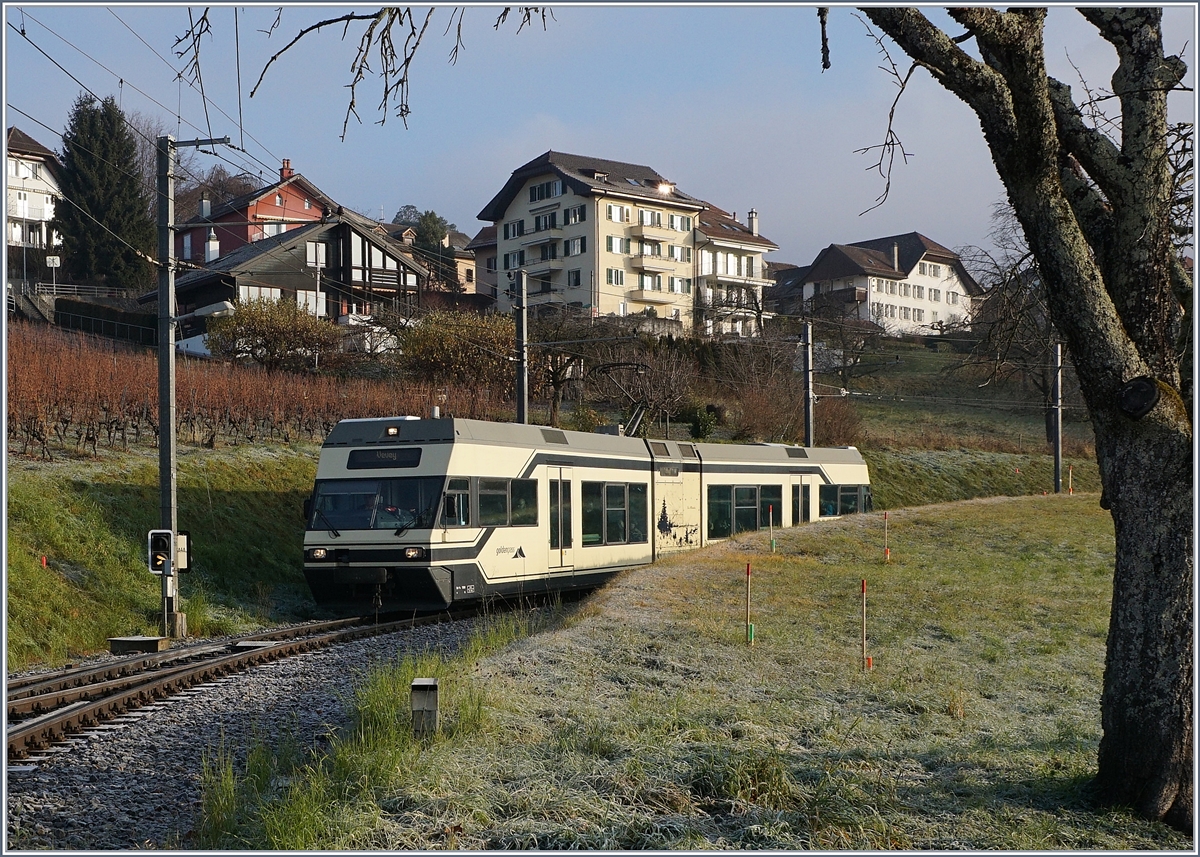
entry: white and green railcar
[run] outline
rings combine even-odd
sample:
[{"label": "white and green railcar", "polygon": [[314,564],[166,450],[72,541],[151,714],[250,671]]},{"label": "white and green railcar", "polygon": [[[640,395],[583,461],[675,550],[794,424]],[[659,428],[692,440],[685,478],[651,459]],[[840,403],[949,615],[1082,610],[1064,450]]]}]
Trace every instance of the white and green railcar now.
[{"label": "white and green railcar", "polygon": [[871,510],[868,468],[856,448],[811,448],[774,444],[713,444],[635,438],[475,420],[394,418],[341,420],[323,443],[313,493],[305,505],[304,574],[318,604],[426,610],[493,597],[593,587],[619,571],[739,533]]}]

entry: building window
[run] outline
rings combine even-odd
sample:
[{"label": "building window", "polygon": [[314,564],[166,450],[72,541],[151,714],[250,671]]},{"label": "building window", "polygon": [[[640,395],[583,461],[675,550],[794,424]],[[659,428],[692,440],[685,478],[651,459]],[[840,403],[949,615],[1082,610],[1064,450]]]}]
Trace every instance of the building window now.
[{"label": "building window", "polygon": [[278,207],[282,207],[284,203],[283,204],[283,199],[282,195],[277,193],[275,196],[275,205]]},{"label": "building window", "polygon": [[929,297],[931,301],[936,302],[940,302],[941,298],[941,290],[934,288],[929,288]]},{"label": "building window", "polygon": [[525,263],[525,256],[524,249],[512,252],[503,254],[503,265],[505,270],[511,270],[519,267]]},{"label": "building window", "polygon": [[189,261],[192,257],[192,237],[191,233],[186,233],[183,235],[182,250],[182,258]]},{"label": "building window", "polygon": [[647,255],[656,257],[661,256],[661,250],[662,246],[660,242],[654,241],[647,241],[643,240],[639,242],[639,251],[640,255]]},{"label": "building window", "polygon": [[549,261],[557,258],[557,243],[550,243],[548,244],[543,244],[540,249],[540,261]]},{"label": "building window", "polygon": [[306,242],[306,262],[308,267],[322,268],[326,267],[326,244],[323,242],[311,242]]},{"label": "building window", "polygon": [[692,227],[692,217],[675,214],[670,214],[668,217],[668,227],[677,231],[689,231]]},{"label": "building window", "polygon": [[264,237],[272,237],[280,235],[285,231],[285,225],[280,222],[267,222],[262,228]]},{"label": "building window", "polygon": [[925,295],[925,287],[921,285],[913,284],[913,296],[918,299],[924,299]]},{"label": "building window", "polygon": [[898,284],[893,281],[888,281],[887,286],[887,294],[897,294],[898,288]]},{"label": "building window", "polygon": [[913,316],[913,321],[921,323],[925,322],[924,321],[924,309],[915,308],[912,310]]},{"label": "building window", "polygon": [[692,259],[690,247],[675,245],[670,245],[668,249],[669,258],[675,261],[684,262],[691,262]]},{"label": "building window", "polygon": [[524,228],[523,219],[505,223],[503,227],[503,236],[505,240],[516,238],[524,235]]},{"label": "building window", "polygon": [[529,192],[530,203],[537,202],[545,199],[557,197],[562,195],[562,184],[561,180],[551,180],[530,187]]},{"label": "building window", "polygon": [[661,291],[662,285],[661,274],[638,274],[638,289]]},{"label": "building window", "polygon": [[606,215],[608,220],[616,222],[630,222],[631,218],[631,207],[615,204],[606,204]]},{"label": "building window", "polygon": [[614,236],[606,236],[606,249],[610,252],[627,254],[631,252],[631,239]]},{"label": "building window", "polygon": [[662,212],[648,209],[643,209],[639,211],[639,223],[642,225],[656,226],[661,227],[662,223]]},{"label": "building window", "polygon": [[957,292],[951,291],[946,291],[946,303],[953,305],[957,305],[959,296]]},{"label": "building window", "polygon": [[564,225],[571,225],[585,222],[586,218],[586,206],[581,205],[565,209],[563,221]]},{"label": "building window", "polygon": [[941,265],[932,265],[932,263],[929,267],[929,273],[931,277],[937,278],[941,278]]},{"label": "building window", "polygon": [[919,274],[924,276],[928,274],[927,265],[925,262],[919,262]]},{"label": "building window", "polygon": [[488,272],[495,272],[497,269],[497,257],[487,257],[485,261],[485,270]]},{"label": "building window", "polygon": [[566,284],[568,288],[577,288],[581,286],[581,269],[567,270],[567,279]]},{"label": "building window", "polygon": [[901,318],[904,320],[911,320],[911,312],[910,307],[906,306],[900,307],[901,313]]},{"label": "building window", "polygon": [[468,267],[465,271],[465,281],[468,283],[472,283],[474,280],[474,270]]},{"label": "building window", "polygon": [[586,250],[586,237],[577,237],[579,238],[567,239],[563,243],[564,249],[564,256],[573,256],[583,254]]},{"label": "building window", "polygon": [[547,230],[557,228],[557,212],[551,212],[547,214],[535,215],[534,220],[534,232],[538,232]]},{"label": "building window", "polygon": [[608,268],[606,271],[606,282],[611,285],[624,286],[624,270],[616,268]]},{"label": "building window", "polygon": [[310,199],[306,198],[304,201],[303,206],[305,210],[310,210],[312,206]]},{"label": "building window", "polygon": [[675,277],[671,277],[669,282],[670,290],[674,293],[687,294],[691,294],[691,287],[692,283],[691,278]]},{"label": "building window", "polygon": [[936,324],[939,320],[939,315],[938,311],[931,311],[931,321]]},{"label": "building window", "polygon": [[899,292],[900,296],[905,297],[910,297],[910,283],[901,283],[899,287]]}]

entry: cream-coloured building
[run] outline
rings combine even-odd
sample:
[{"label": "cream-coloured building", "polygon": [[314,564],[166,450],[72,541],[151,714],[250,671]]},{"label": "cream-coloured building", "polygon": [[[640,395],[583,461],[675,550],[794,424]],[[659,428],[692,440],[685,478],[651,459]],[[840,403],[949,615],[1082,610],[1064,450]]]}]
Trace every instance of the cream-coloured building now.
[{"label": "cream-coloured building", "polygon": [[939,333],[948,328],[970,323],[973,315],[973,302],[984,292],[967,271],[957,253],[916,232],[844,245],[833,244],[822,250],[804,275],[801,296],[805,314],[834,316],[876,322],[888,333],[909,334]]},{"label": "cream-coloured building", "polygon": [[759,234],[759,218],[756,210],[750,209],[745,225],[738,220],[735,213],[728,213],[706,202],[706,209],[697,217],[696,234],[697,267],[695,315],[697,332],[706,335],[754,336],[762,334],[762,323],[772,315],[764,311],[762,292],[774,282],[766,273],[763,254],[778,249],[778,245]]},{"label": "cream-coloured building", "polygon": [[477,216],[496,225],[497,307],[506,313],[511,307],[509,275],[523,268],[528,274],[529,306],[555,302],[587,309],[595,315],[646,315],[677,322],[683,332],[693,329],[697,219],[706,204],[686,194],[650,167],[550,151],[516,169],[502,189]]}]

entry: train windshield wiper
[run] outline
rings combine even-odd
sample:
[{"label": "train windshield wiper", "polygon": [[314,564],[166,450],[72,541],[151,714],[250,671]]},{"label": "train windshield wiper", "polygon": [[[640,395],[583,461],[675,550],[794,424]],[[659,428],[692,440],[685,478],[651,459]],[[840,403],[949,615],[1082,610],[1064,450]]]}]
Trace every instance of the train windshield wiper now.
[{"label": "train windshield wiper", "polygon": [[329,525],[329,529],[334,538],[340,537],[340,533],[323,511],[318,507],[316,511],[317,515],[325,521]]},{"label": "train windshield wiper", "polygon": [[399,536],[413,527],[421,524],[426,518],[431,516],[440,504],[441,498],[439,497],[430,503],[421,513],[414,515],[409,523],[402,524],[395,530],[394,535]]}]

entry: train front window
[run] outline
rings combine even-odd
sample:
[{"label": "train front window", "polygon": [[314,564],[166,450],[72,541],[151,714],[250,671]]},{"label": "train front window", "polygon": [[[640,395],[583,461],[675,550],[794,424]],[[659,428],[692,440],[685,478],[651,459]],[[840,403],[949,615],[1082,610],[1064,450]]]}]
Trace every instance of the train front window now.
[{"label": "train front window", "polygon": [[317,481],[308,529],[387,529],[402,530],[431,527],[441,501],[443,481],[442,477],[407,477],[390,479],[341,479]]}]

